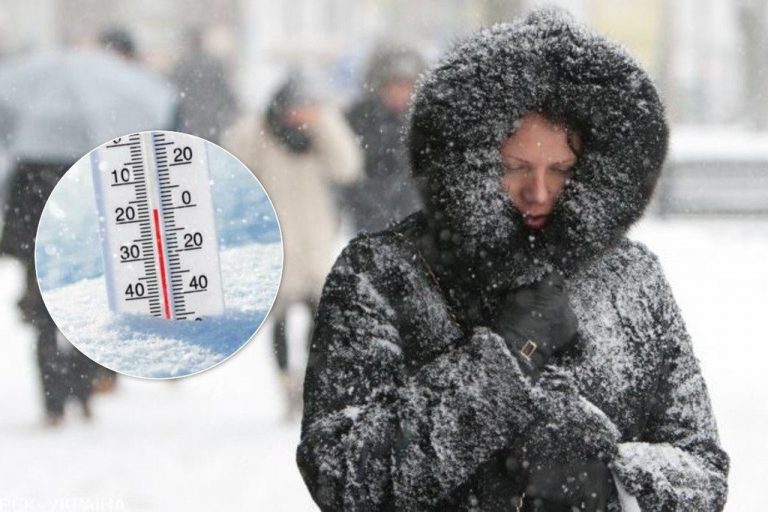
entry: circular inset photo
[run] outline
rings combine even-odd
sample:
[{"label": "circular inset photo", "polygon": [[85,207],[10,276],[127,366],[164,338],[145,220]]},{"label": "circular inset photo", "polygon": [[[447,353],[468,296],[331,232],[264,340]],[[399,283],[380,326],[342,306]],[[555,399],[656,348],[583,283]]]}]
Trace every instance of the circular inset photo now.
[{"label": "circular inset photo", "polygon": [[189,376],[217,365],[241,349],[263,323],[277,295],[283,266],[283,249],[278,219],[268,195],[253,174],[236,158],[215,144],[188,134],[166,131],[133,133],[102,144],[79,160],[59,181],[44,208],[37,233],[35,252],[37,277],[43,299],[55,323],[70,342],[91,359],[108,368],[130,376],[159,379]]}]

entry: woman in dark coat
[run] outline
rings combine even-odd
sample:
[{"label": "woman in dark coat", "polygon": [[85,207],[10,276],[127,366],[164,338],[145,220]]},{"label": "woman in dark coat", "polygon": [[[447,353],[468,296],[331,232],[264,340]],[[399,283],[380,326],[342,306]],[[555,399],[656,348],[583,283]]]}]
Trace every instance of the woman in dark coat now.
[{"label": "woman in dark coat", "polygon": [[[345,249],[327,280],[318,313],[305,384],[305,408],[297,463],[314,499],[323,510],[620,510],[635,500],[642,511],[722,510],[727,494],[728,457],[721,448],[708,394],[681,315],[656,257],[646,247],[625,237],[628,227],[640,217],[651,196],[664,159],[668,135],[662,105],[650,79],[620,47],[588,31],[557,11],[538,11],[522,21],[482,31],[451,51],[419,86],[413,105],[409,142],[414,173],[423,180],[424,210],[389,231],[358,237]],[[530,135],[543,137],[561,153],[544,163],[520,153],[537,149]]]}]

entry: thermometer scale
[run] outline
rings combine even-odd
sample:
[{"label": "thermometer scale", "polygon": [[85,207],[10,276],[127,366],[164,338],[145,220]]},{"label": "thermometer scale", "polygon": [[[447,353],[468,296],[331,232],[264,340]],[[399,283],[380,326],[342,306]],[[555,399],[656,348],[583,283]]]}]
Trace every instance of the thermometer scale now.
[{"label": "thermometer scale", "polygon": [[99,222],[109,307],[113,312],[140,314],[171,320],[202,319],[206,316],[223,314],[224,306],[217,238],[211,194],[206,141],[202,139],[177,132],[156,131],[137,133],[115,139],[101,146],[91,153],[91,169],[99,214]]}]

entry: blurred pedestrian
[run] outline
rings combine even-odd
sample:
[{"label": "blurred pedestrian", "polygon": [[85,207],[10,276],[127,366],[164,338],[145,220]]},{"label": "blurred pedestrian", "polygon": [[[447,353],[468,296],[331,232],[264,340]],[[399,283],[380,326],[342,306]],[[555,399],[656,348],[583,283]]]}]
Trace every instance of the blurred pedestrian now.
[{"label": "blurred pedestrian", "polygon": [[203,31],[197,27],[189,32],[186,52],[177,63],[171,75],[171,79],[180,92],[178,116],[175,129],[203,138],[212,142],[218,142],[221,136],[221,131],[232,123],[237,114],[237,100],[231,88],[225,66],[218,58],[206,51],[203,42]]},{"label": "blurred pedestrian", "polygon": [[284,269],[278,297],[272,311],[274,322],[273,343],[281,380],[288,402],[287,414],[294,417],[300,410],[301,370],[291,366],[288,356],[287,329],[287,312],[291,306],[299,304],[308,308],[313,319],[325,276],[331,267],[338,235],[339,220],[332,193],[332,186],[351,183],[358,177],[362,163],[360,151],[340,111],[328,105],[303,77],[294,73],[279,88],[271,100],[262,119],[250,114],[239,121],[225,137],[224,145],[246,164],[263,184],[275,207],[281,228],[284,250]]},{"label": "blurred pedestrian", "polygon": [[387,44],[375,49],[368,62],[363,94],[349,109],[347,116],[365,155],[364,174],[361,180],[343,189],[341,195],[344,207],[353,223],[354,231],[379,231],[392,222],[403,218],[421,207],[421,200],[410,173],[407,152],[402,139],[403,128],[406,122],[408,105],[416,81],[425,66],[423,58],[415,49]]},{"label": "blurred pedestrian", "polygon": [[99,366],[81,353],[62,336],[46,309],[37,282],[34,261],[34,243],[37,226],[46,201],[58,181],[74,162],[50,162],[25,159],[17,162],[12,174],[8,198],[4,206],[4,216],[5,222],[0,240],[0,254],[16,258],[24,265],[26,281],[25,291],[18,303],[24,321],[31,324],[38,333],[37,348],[37,361],[41,376],[47,424],[56,425],[63,419],[65,403],[70,396],[76,399],[82,407],[84,416],[91,417],[89,402],[93,380],[96,376]]},{"label": "blurred pedestrian", "polygon": [[107,29],[99,34],[98,41],[102,48],[128,60],[137,60],[138,56],[135,40],[133,36],[126,28],[115,26]]},{"label": "blurred pedestrian", "polygon": [[91,417],[89,399],[104,369],[85,356],[64,338],[49,315],[40,292],[35,271],[35,239],[39,220],[46,201],[61,177],[76,161],[90,150],[109,139],[133,131],[168,128],[172,122],[176,95],[170,87],[148,72],[108,52],[65,49],[38,52],[9,59],[0,68],[0,109],[12,119],[2,137],[14,162],[7,199],[3,206],[5,221],[0,239],[0,254],[16,258],[25,266],[26,289],[18,303],[25,321],[31,324],[37,333],[37,360],[40,373],[47,424],[56,425],[62,421],[67,401],[72,398],[79,402],[86,417]]}]

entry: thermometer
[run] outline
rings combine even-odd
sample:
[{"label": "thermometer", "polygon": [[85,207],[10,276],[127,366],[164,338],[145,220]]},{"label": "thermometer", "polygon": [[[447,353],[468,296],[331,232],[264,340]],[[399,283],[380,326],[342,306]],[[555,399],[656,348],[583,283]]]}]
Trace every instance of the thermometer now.
[{"label": "thermometer", "polygon": [[170,320],[200,320],[209,315],[221,315],[224,311],[224,303],[206,143],[203,139],[176,132],[155,131],[132,134],[112,140],[91,152],[90,163],[99,217],[99,226],[109,308],[115,312],[147,315]]}]

